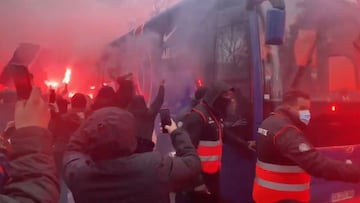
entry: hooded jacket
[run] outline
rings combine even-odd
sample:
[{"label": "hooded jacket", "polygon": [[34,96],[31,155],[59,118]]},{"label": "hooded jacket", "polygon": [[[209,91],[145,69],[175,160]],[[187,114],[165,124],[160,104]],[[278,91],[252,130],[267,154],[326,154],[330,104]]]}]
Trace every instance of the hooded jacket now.
[{"label": "hooded jacket", "polygon": [[100,203],[104,202],[111,203],[169,203],[169,192],[176,189],[182,189],[191,183],[192,179],[198,175],[200,171],[200,161],[192,144],[186,133],[178,129],[170,135],[177,153],[178,157],[173,158],[167,157],[163,157],[157,152],[153,152],[134,154],[136,147],[136,139],[135,122],[134,118],[130,113],[115,107],[107,107],[94,112],[84,123],[71,139],[71,140],[64,158],[64,174],[66,182],[73,194],[74,198],[77,203]]},{"label": "hooded jacket", "polygon": [[15,131],[11,138],[12,147],[10,152],[8,153],[9,163],[9,167],[8,174],[10,178],[6,184],[0,196],[0,203],[33,203],[37,202],[46,203],[51,203],[58,202],[59,198],[59,187],[53,155],[52,146],[52,136],[48,130],[37,127],[25,127]]},{"label": "hooded jacket", "polygon": [[[225,92],[229,90],[232,90],[232,87],[227,84],[223,82],[216,82],[210,86],[207,90],[205,95],[203,99],[203,105],[202,103],[198,104],[195,108],[200,105],[205,106],[206,110],[216,115],[218,119],[222,119],[219,111],[215,106],[215,101]],[[187,116],[184,117],[183,124],[183,128],[188,132],[195,147],[197,147],[200,139],[203,136],[208,136],[203,134],[203,130],[206,126],[207,124],[203,122],[202,118],[198,113],[194,112],[190,112]]]},{"label": "hooded jacket", "polygon": [[[215,104],[218,99],[221,95],[227,91],[232,90],[230,86],[223,82],[214,82],[207,90],[202,103],[198,104],[188,115],[184,117],[183,123],[183,127],[189,134],[193,144],[198,150],[200,140],[213,141],[222,140],[222,137],[218,137],[222,132],[222,127],[217,125],[221,124],[221,112]],[[218,172],[214,174],[202,173],[201,181],[197,183],[198,185],[204,183],[212,194],[214,195],[214,199],[218,198],[220,190],[219,185],[219,174]],[[213,121],[204,122],[204,119],[209,119],[205,116],[209,116],[211,115],[215,115],[217,121],[210,119]],[[203,118],[202,115],[206,117],[207,118]],[[200,116],[199,112],[202,114]]]}]

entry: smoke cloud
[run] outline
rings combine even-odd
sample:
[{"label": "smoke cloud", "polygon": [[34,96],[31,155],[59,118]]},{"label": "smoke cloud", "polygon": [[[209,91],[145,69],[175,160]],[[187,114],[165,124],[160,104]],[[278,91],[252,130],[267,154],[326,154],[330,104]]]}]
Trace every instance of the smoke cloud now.
[{"label": "smoke cloud", "polygon": [[[154,11],[154,5],[159,6],[164,4],[154,4],[154,2],[165,2],[157,0],[69,0],[29,0],[25,1],[15,0],[1,0],[0,12],[2,16],[0,19],[0,67],[4,67],[10,58],[14,50],[20,42],[25,42],[36,43],[49,50],[55,59],[64,63],[87,65],[86,69],[94,73],[96,70],[96,62],[103,51],[105,46],[113,40],[124,34],[136,25],[140,24],[148,19]],[[58,72],[63,72],[63,70],[51,70],[51,67],[44,67],[49,75],[53,72],[56,77],[60,77]]]}]

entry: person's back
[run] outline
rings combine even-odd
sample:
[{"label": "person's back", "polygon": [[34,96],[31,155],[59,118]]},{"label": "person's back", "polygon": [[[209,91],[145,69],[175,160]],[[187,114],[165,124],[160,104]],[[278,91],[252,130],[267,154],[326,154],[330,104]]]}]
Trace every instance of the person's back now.
[{"label": "person's back", "polygon": [[172,139],[179,156],[175,158],[163,157],[157,152],[153,152],[134,154],[137,144],[134,118],[130,113],[115,107],[108,107],[94,112],[85,122],[83,126],[76,132],[70,143],[64,159],[64,174],[67,184],[72,192],[77,203],[117,202],[136,203],[140,202],[155,203],[169,202],[169,192],[176,187],[182,188],[190,183],[200,172],[200,161],[193,146],[187,134],[179,130],[175,130],[177,126],[168,129],[171,133]]},{"label": "person's back", "polygon": [[156,203],[169,202],[169,196],[170,190],[168,182],[170,180],[166,177],[165,170],[161,173],[161,169],[164,168],[161,155],[157,152],[149,152],[135,154],[128,157],[98,162],[92,162],[88,160],[92,167],[74,174],[73,180],[70,182],[70,188],[74,196],[75,201],[80,203],[103,202],[111,203],[112,202],[127,202],[141,203],[139,202]]}]

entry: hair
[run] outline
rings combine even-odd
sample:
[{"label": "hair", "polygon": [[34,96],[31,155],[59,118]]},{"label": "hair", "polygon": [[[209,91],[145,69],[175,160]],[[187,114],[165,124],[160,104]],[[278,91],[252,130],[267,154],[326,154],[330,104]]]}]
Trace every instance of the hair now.
[{"label": "hair", "polygon": [[113,88],[109,86],[103,86],[99,91],[97,95],[94,100],[92,107],[93,110],[97,110],[101,108],[107,107],[116,106],[116,96],[115,92]]},{"label": "hair", "polygon": [[80,93],[76,93],[71,99],[71,104],[72,108],[86,108],[87,102],[86,96],[85,95]]},{"label": "hair", "polygon": [[306,93],[302,91],[298,90],[291,90],[287,92],[283,95],[283,99],[282,103],[284,104],[288,104],[292,105],[296,103],[299,98],[303,98],[309,100],[310,100],[310,98],[309,94]]}]

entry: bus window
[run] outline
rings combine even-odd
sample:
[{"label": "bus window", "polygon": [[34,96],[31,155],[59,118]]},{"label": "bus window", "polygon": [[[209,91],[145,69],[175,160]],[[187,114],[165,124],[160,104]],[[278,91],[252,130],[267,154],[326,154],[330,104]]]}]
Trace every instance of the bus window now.
[{"label": "bus window", "polygon": [[[273,110],[278,104],[283,93],[290,89],[299,89],[310,94],[312,101],[312,117],[308,132],[309,138],[317,146],[328,146],[352,144],[360,144],[360,126],[357,121],[360,116],[360,52],[356,51],[357,39],[359,39],[360,16],[359,7],[355,7],[353,3],[345,0],[294,0],[286,2],[286,29],[284,44],[276,47],[264,45],[262,37],[266,23],[265,11],[269,8],[268,4],[262,4],[261,26],[259,39],[262,43],[262,54],[265,70],[264,78],[271,77],[264,85],[266,91],[271,93],[270,99],[266,101],[269,107],[265,106],[267,112]],[[275,90],[281,90],[280,96],[274,96]],[[280,83],[275,79],[279,77]]]}]

